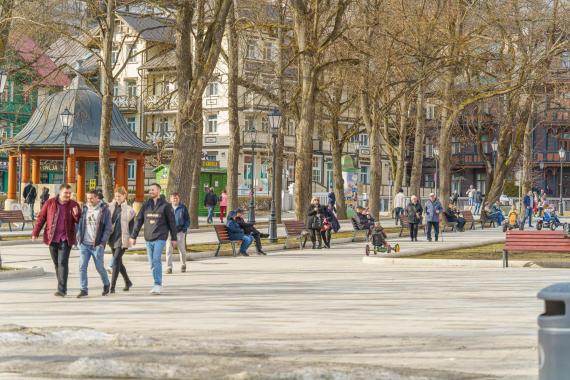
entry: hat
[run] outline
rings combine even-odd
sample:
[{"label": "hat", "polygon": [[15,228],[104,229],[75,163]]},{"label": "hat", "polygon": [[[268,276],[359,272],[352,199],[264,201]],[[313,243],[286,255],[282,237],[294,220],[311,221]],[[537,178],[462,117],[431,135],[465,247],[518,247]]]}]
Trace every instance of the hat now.
[{"label": "hat", "polygon": [[244,211],[243,209],[239,208],[238,208],[233,211],[236,213],[243,213]]}]

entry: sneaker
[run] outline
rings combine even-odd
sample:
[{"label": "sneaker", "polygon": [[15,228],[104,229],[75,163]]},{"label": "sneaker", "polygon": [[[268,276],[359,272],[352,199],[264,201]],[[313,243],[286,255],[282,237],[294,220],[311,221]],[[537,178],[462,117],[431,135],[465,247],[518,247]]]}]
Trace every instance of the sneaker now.
[{"label": "sneaker", "polygon": [[264,251],[260,250],[256,252],[258,253],[256,254],[266,256],[266,253]]},{"label": "sneaker", "polygon": [[159,285],[154,285],[150,292],[151,294],[158,295],[161,293],[161,288],[163,288]]},{"label": "sneaker", "polygon": [[66,295],[65,293],[58,291],[57,290],[54,294],[54,296],[59,297],[65,297]]},{"label": "sneaker", "polygon": [[130,282],[128,283],[127,283],[123,289],[123,291],[129,291],[129,289],[134,285],[132,284],[134,283]]},{"label": "sneaker", "polygon": [[186,265],[182,265],[181,268],[181,272],[184,273],[186,272]]},{"label": "sneaker", "polygon": [[168,268],[166,272],[166,274],[172,274],[172,268]]},{"label": "sneaker", "polygon": [[248,257],[250,255],[246,252],[240,252],[241,255],[244,256]]},{"label": "sneaker", "polygon": [[80,292],[77,296],[77,298],[83,298],[88,296],[88,291],[86,290],[80,290]]},{"label": "sneaker", "polygon": [[102,291],[102,296],[105,296],[109,294],[110,289],[110,285],[104,285],[103,292]]},{"label": "sneaker", "polygon": [[110,288],[110,292],[111,294],[115,294],[115,288]]}]

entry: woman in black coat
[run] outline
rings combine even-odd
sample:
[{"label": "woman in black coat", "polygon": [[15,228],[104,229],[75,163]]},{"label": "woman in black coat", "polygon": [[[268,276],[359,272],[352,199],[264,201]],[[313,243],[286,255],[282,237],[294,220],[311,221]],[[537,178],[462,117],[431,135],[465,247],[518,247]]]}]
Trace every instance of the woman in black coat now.
[{"label": "woman in black coat", "polygon": [[[322,237],[320,232],[323,224],[323,210],[318,197],[313,197],[309,209],[307,213],[308,217],[307,222],[307,228],[310,232],[310,235],[313,249],[322,249]],[[318,248],[316,245],[316,241],[318,238]]]},{"label": "woman in black coat", "polygon": [[418,241],[417,238],[419,224],[421,224],[422,218],[423,209],[416,195],[411,196],[411,201],[406,208],[405,212],[408,219],[410,231],[410,236],[412,241]]}]

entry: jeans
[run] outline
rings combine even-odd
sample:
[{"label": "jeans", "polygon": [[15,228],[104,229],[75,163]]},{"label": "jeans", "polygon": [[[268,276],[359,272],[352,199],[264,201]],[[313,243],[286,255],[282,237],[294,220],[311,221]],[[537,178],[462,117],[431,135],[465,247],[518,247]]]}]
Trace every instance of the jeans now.
[{"label": "jeans", "polygon": [[481,203],[479,202],[475,202],[474,204],[475,208],[473,213],[474,215],[478,215],[480,213]]},{"label": "jeans", "polygon": [[242,242],[240,246],[239,252],[242,253],[246,253],[248,248],[252,243],[254,239],[251,235],[244,235],[242,239]]},{"label": "jeans", "polygon": [[67,292],[67,284],[69,269],[69,259],[71,247],[69,245],[67,241],[63,241],[59,243],[54,243],[50,244],[49,248],[51,257],[54,264],[57,279],[58,283],[58,291],[64,294],[68,293]]},{"label": "jeans", "polygon": [[216,206],[207,206],[208,211],[207,222],[208,223],[210,224],[213,223],[214,211],[214,207]]},{"label": "jeans", "polygon": [[154,285],[162,286],[162,262],[161,260],[162,252],[166,244],[166,240],[156,240],[154,241],[147,241],[146,245],[147,247],[147,253],[151,271],[153,276]]},{"label": "jeans", "polygon": [[418,233],[419,223],[409,223],[410,232],[410,236],[412,241],[417,240],[417,237]]},{"label": "jeans", "polygon": [[113,251],[113,261],[111,281],[111,289],[115,289],[115,288],[119,273],[121,274],[123,278],[126,285],[133,285],[129,278],[125,267],[122,260],[124,253],[127,250],[123,248],[115,248]]},{"label": "jeans", "polygon": [[[177,232],[177,246],[180,256],[180,261],[181,265],[186,266],[186,233],[182,231]],[[166,245],[167,268],[172,269],[173,267],[173,248],[171,244],[171,239],[169,235]]]},{"label": "jeans", "polygon": [[533,211],[532,208],[525,208],[525,215],[522,222],[522,225],[524,225],[528,217],[529,223],[529,227],[533,226],[532,225],[532,215]]},{"label": "jeans", "polygon": [[439,230],[439,222],[433,222],[429,221],[431,222],[427,222],[427,239],[430,240],[431,240],[431,234],[432,228],[433,226],[435,237],[435,239],[438,240]]},{"label": "jeans", "polygon": [[473,200],[470,196],[468,199],[468,204],[469,206],[473,206]]},{"label": "jeans", "polygon": [[79,263],[80,269],[80,289],[87,291],[88,289],[88,277],[87,270],[90,258],[93,257],[96,269],[99,274],[104,286],[109,286],[110,284],[104,265],[104,247],[100,246],[97,246],[81,244],[80,247],[80,259]]},{"label": "jeans", "polygon": [[30,206],[31,219],[33,220],[35,219],[34,206],[35,202],[31,202],[33,203],[28,203],[29,208]]},{"label": "jeans", "polygon": [[395,210],[395,223],[397,226],[400,221],[400,217],[403,211],[403,208],[399,207],[396,207]]}]

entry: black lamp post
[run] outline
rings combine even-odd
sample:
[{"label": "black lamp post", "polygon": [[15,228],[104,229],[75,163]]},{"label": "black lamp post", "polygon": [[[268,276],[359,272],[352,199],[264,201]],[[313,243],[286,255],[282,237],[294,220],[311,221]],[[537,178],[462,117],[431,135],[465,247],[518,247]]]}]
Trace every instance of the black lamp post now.
[{"label": "black lamp post", "polygon": [[542,161],[539,162],[539,167],[541,171],[542,183],[541,187],[545,188],[546,186],[545,181],[546,183],[544,168],[544,162]]},{"label": "black lamp post", "polygon": [[438,195],[438,179],[439,181],[438,174],[438,169],[439,147],[437,146],[433,148],[433,152],[435,161],[435,178],[434,182],[435,186],[435,193],[437,197]]},{"label": "black lamp post", "polygon": [[64,137],[63,160],[63,183],[67,183],[66,177],[67,171],[67,139],[71,128],[73,124],[74,115],[66,108],[60,115],[61,121],[63,128]]},{"label": "black lamp post", "polygon": [[276,153],[277,147],[277,139],[281,121],[281,115],[278,109],[274,109],[268,116],[268,119],[271,131],[272,143],[272,174],[271,211],[269,227],[269,238],[270,242],[275,243],[277,242],[277,233],[276,212],[275,199],[278,195],[278,189],[276,189],[276,178],[277,174],[276,169],[276,162],[279,158]]},{"label": "black lamp post", "polygon": [[560,215],[563,215],[564,211],[563,198],[563,161],[565,160],[565,156],[566,152],[562,146],[559,150],[560,166],[560,182],[559,187],[560,185],[560,189],[559,204],[560,202],[559,209]]},{"label": "black lamp post", "polygon": [[495,175],[496,167],[496,155],[498,148],[498,143],[496,139],[494,139],[491,144],[493,152],[493,176]]},{"label": "black lamp post", "polygon": [[250,192],[250,200],[248,214],[248,223],[255,223],[255,188],[254,184],[255,168],[255,149],[257,132],[254,126],[248,129],[250,130],[245,131],[245,134],[249,134],[251,137],[251,142],[252,158],[250,174],[251,179]]}]

